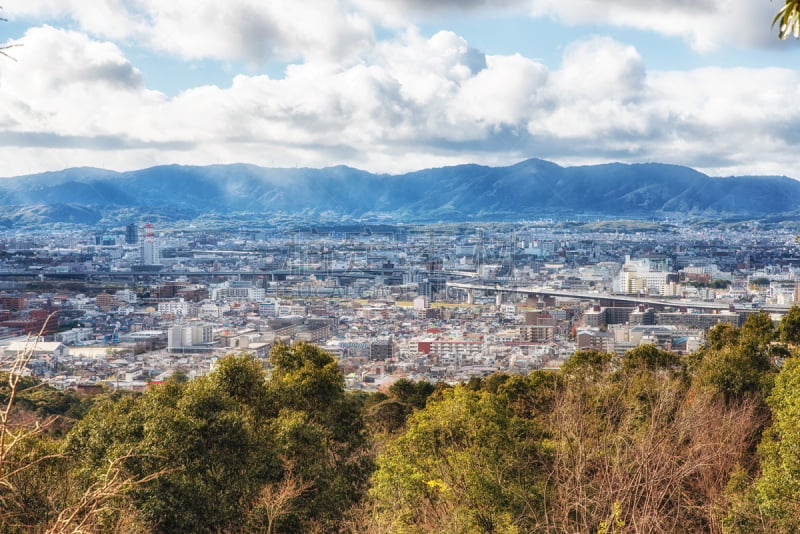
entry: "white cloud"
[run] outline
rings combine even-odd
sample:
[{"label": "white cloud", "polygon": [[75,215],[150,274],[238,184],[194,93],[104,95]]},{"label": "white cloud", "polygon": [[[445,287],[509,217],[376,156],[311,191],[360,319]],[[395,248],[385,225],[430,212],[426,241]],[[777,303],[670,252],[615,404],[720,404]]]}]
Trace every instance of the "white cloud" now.
[{"label": "white cloud", "polygon": [[193,0],[7,0],[6,13],[15,18],[30,17],[48,20],[68,18],[74,21],[82,31],[101,38],[132,42],[185,59],[245,60],[257,63],[272,59],[323,58],[342,60],[359,56],[374,40],[372,25],[369,19],[343,0],[309,0],[301,2],[294,0],[227,0],[223,2],[200,2]]},{"label": "white cloud", "polygon": [[553,81],[553,88],[561,98],[601,100],[611,99],[624,102],[639,97],[645,81],[645,65],[634,47],[622,44],[608,37],[594,37],[570,44],[565,50],[561,66]]},{"label": "white cloud", "polygon": [[140,72],[126,59],[116,45],[92,40],[83,34],[45,26],[29,30],[23,38],[24,46],[15,49],[16,62],[5,62],[0,73],[0,82],[7,100],[0,117],[25,129],[68,135],[103,135],[116,128],[109,123],[126,114],[128,110],[150,105],[160,100],[159,94],[144,88]]},{"label": "white cloud", "polygon": [[362,52],[374,39],[370,22],[358,13],[347,9],[347,5],[337,1],[317,1],[299,2],[291,0],[275,0],[268,2],[253,0],[232,0],[216,3],[201,3],[191,0],[173,0],[169,2],[158,0],[141,0],[145,14],[152,24],[152,29],[145,38],[154,48],[173,53],[185,58],[245,59],[257,62],[270,58],[292,59],[297,57],[346,59]]},{"label": "white cloud", "polygon": [[528,0],[351,0],[352,4],[372,20],[381,25],[396,28],[404,28],[423,20],[433,20],[451,14],[468,14],[479,15],[486,13],[496,16],[512,14],[525,14]]},{"label": "white cloud", "polygon": [[550,17],[571,25],[600,26],[612,26],[641,29],[683,39],[697,51],[710,52],[733,44],[746,47],[778,47],[775,31],[770,28],[771,19],[780,7],[781,2],[744,0],[574,0],[470,0],[462,2],[455,0],[356,0],[370,16],[387,24],[398,26],[415,21],[435,18],[445,12],[453,13],[522,14],[535,17]]},{"label": "white cloud", "polygon": [[546,88],[549,76],[547,69],[542,64],[518,55],[511,56],[487,56],[487,67],[463,83],[454,104],[455,111],[476,124],[485,124],[497,128],[503,126],[515,126],[535,111],[536,102],[542,102],[540,92]]},{"label": "white cloud", "polygon": [[770,23],[780,3],[763,0],[579,0],[281,0],[228,0],[224,2],[184,0],[6,0],[4,13],[11,18],[31,17],[43,20],[72,19],[79,29],[96,37],[142,45],[186,59],[246,60],[257,64],[274,59],[289,61],[299,59],[356,61],[376,43],[375,26],[405,29],[420,21],[435,20],[449,14],[477,16],[483,13],[496,17],[500,14],[552,18],[571,25],[611,26],[634,28],[682,38],[698,51],[709,52],[726,46],[765,47],[780,45]]},{"label": "white cloud", "polygon": [[647,82],[644,64],[635,49],[606,37],[594,37],[586,40],[573,43],[565,49],[560,69],[551,74],[548,86],[542,90],[542,104],[529,118],[528,130],[532,135],[568,139],[602,138],[609,143],[614,143],[615,132],[626,137],[644,134],[648,128],[647,117],[642,115],[639,103],[645,95]]},{"label": "white cloud", "polygon": [[708,52],[732,45],[761,48],[779,46],[775,31],[770,26],[772,18],[780,7],[781,2],[745,0],[654,0],[645,2],[640,0],[385,0],[352,0],[372,19],[393,27],[400,27],[422,20],[435,20],[445,14],[464,14],[511,15],[554,18],[567,24],[597,27],[612,26],[641,29],[683,39],[697,51]]},{"label": "white cloud", "polygon": [[569,24],[603,24],[641,29],[683,38],[699,51],[708,52],[733,43],[743,46],[774,46],[778,41],[769,26],[777,8],[775,3],[746,0],[659,0],[644,2],[637,0],[571,0],[567,2],[559,0],[529,0],[531,13],[535,16],[548,16],[557,18]]},{"label": "white cloud", "polygon": [[797,72],[784,69],[735,69],[706,68],[687,72],[652,73],[653,101],[670,112],[663,122],[663,133],[658,139],[664,159],[671,157],[694,157],[699,161],[714,157],[726,161],[732,170],[726,171],[726,165],[709,163],[704,166],[715,172],[728,173],[737,168],[752,169],[748,172],[790,172],[797,164],[786,165],[786,156],[794,159],[800,139],[800,110],[790,104],[800,96],[800,77]]},{"label": "white cloud", "polygon": [[298,165],[321,166],[343,163],[379,171],[395,171],[467,161],[499,164],[535,156],[567,163],[619,160],[680,163],[723,174],[785,171],[797,167],[794,154],[800,141],[800,110],[792,104],[800,97],[799,73],[780,69],[698,69],[686,72],[647,72],[636,49],[606,37],[596,37],[569,45],[557,70],[520,55],[484,55],[453,32],[441,32],[428,39],[411,30],[394,40],[381,43],[360,60],[339,64],[320,57],[290,66],[280,80],[264,76],[235,76],[230,87],[196,87],[171,98],[146,88],[139,72],[116,45],[80,33],[45,27],[28,30],[16,62],[0,62],[0,81],[6,102],[0,110],[0,143],[15,155],[4,166],[4,175],[74,166],[95,165],[126,169],[173,162],[197,164],[241,161],[265,165]]},{"label": "white cloud", "polygon": [[710,52],[733,44],[745,47],[774,47],[779,45],[775,31],[770,28],[771,19],[780,7],[781,2],[743,0],[572,0],[353,0],[373,19],[388,25],[398,27],[422,20],[433,20],[445,13],[458,14],[470,14],[485,13],[492,16],[513,14],[553,18],[570,25],[626,27],[650,31],[683,39],[697,51]]},{"label": "white cloud", "polygon": [[472,49],[464,39],[451,32],[440,32],[428,39],[421,36],[415,30],[410,30],[400,39],[380,44],[372,60],[387,69],[400,85],[403,96],[420,105],[452,96],[458,85],[486,67],[485,57],[479,51]]},{"label": "white cloud", "polygon": [[126,0],[5,0],[3,4],[5,14],[11,19],[29,18],[54,21],[59,19],[68,18],[74,20],[79,26],[81,30],[97,36],[113,39],[122,39],[127,38],[137,33],[141,23],[129,8]]}]

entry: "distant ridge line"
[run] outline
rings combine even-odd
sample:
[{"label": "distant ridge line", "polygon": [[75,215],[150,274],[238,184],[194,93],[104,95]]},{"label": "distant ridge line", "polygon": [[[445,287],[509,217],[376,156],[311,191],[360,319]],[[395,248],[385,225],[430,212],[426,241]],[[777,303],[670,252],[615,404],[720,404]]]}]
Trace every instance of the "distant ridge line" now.
[{"label": "distant ridge line", "polygon": [[606,217],[691,217],[794,218],[800,215],[800,182],[784,176],[747,176],[711,177],[688,167],[659,163],[614,163],[565,167],[535,157],[503,168],[471,164],[425,169],[395,175],[377,174],[341,165],[323,168],[270,168],[247,164],[165,165],[124,172],[85,167],[0,179],[0,203],[7,213],[0,220],[0,225],[8,227],[37,223],[66,222],[81,224],[96,224],[122,209],[133,215],[161,211],[172,212],[181,217],[231,213],[276,214],[332,220],[378,219],[398,222],[512,220],[576,215]]}]

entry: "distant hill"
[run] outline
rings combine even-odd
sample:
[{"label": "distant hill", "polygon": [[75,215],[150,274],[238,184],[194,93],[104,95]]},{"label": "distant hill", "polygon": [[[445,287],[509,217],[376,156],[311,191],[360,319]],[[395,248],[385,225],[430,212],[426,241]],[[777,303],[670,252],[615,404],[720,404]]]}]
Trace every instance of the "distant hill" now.
[{"label": "distant hill", "polygon": [[376,219],[405,222],[505,220],[582,215],[604,217],[645,217],[678,215],[752,218],[800,215],[800,182],[784,176],[711,177],[686,167],[655,163],[563,167],[544,160],[532,159],[507,167],[464,165],[422,170],[400,175],[375,174],[347,167],[276,169],[243,164],[200,166],[161,166],[123,173],[91,168],[76,168],[55,172],[0,179],[0,205],[5,206],[0,227],[62,223],[96,224],[121,209],[127,216],[155,212],[184,218],[223,213],[284,214],[331,220]]}]

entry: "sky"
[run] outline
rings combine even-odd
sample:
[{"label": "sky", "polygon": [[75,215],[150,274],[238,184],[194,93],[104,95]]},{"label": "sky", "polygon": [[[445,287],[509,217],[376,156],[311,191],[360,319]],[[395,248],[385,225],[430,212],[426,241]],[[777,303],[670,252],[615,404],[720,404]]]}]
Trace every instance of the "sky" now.
[{"label": "sky", "polygon": [[88,0],[2,0],[0,43],[12,46],[0,60],[0,176],[6,177],[85,166],[125,171],[167,164],[200,165],[241,162],[271,167],[320,167],[346,165],[374,172],[394,173],[466,163],[502,166],[537,157],[566,166],[616,162],[661,162],[688,166],[715,176],[771,174],[800,178],[800,41],[780,41],[770,23],[783,2],[766,0]]}]

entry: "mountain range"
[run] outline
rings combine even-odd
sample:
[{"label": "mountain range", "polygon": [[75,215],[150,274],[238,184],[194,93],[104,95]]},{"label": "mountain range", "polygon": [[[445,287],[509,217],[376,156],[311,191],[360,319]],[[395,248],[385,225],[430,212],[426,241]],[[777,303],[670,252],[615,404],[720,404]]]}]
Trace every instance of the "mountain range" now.
[{"label": "mountain range", "polygon": [[687,167],[657,163],[627,164],[617,163],[586,166],[565,167],[540,159],[530,159],[504,168],[470,164],[422,170],[399,175],[375,174],[343,166],[323,168],[267,168],[244,164],[197,166],[168,165],[127,172],[82,168],[0,179],[0,226],[12,227],[59,223],[90,224],[112,223],[123,215],[129,218],[156,215],[163,218],[188,219],[212,215],[241,214],[256,216],[285,215],[328,220],[379,220],[399,222],[518,220],[545,217],[571,217],[575,216],[644,218],[682,216],[747,218],[782,217],[793,218],[800,215],[800,182],[787,177],[765,176],[711,177]]}]

